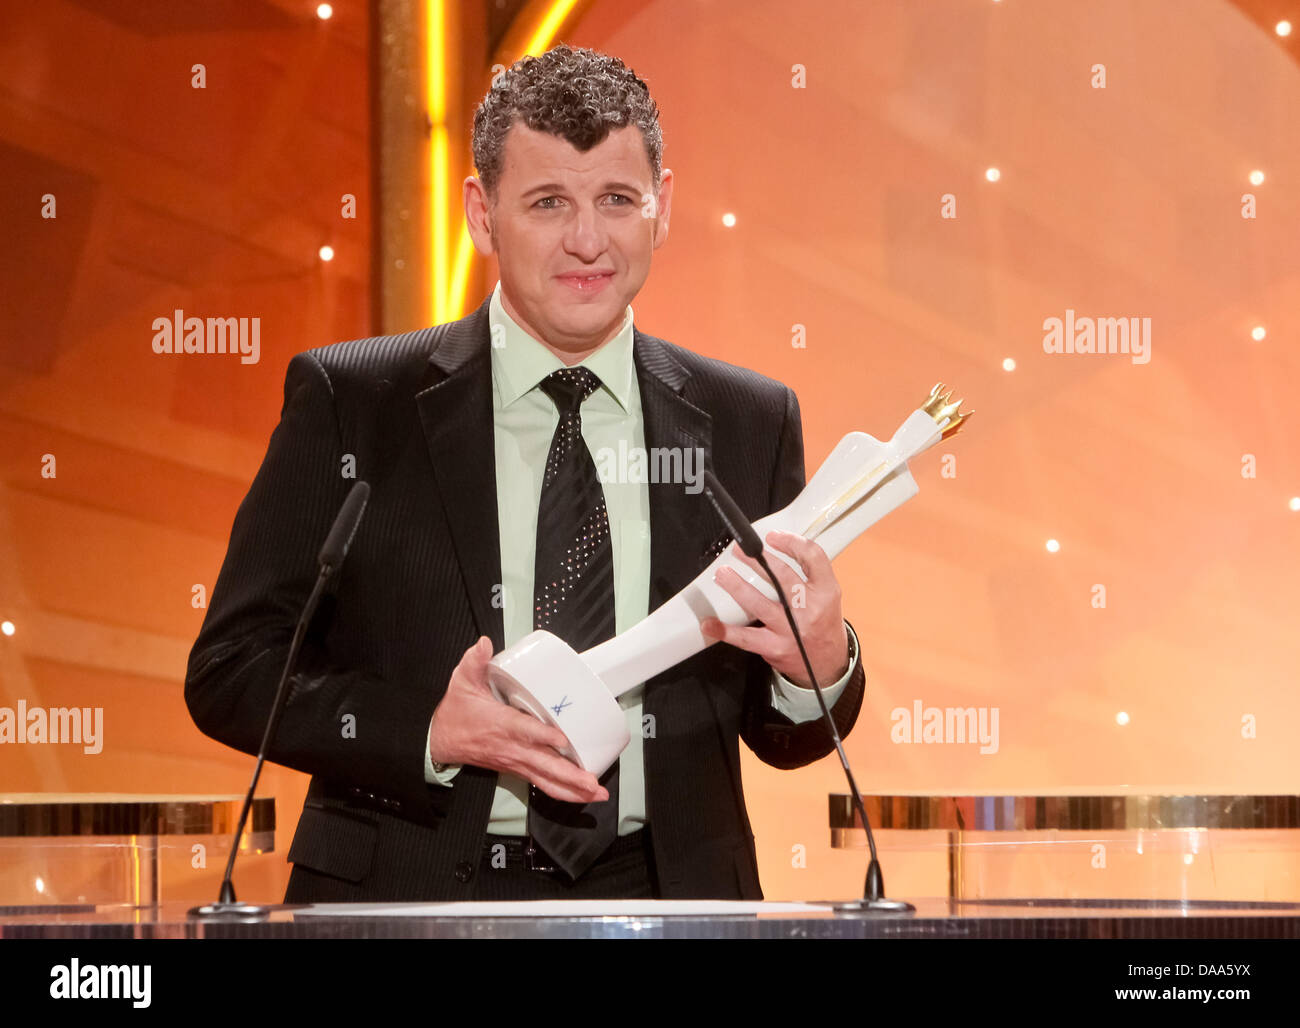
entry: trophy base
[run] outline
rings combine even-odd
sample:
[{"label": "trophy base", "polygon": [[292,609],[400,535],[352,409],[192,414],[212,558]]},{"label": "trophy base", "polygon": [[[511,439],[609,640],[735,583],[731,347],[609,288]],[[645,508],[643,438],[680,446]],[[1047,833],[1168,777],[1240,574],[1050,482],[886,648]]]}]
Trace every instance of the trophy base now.
[{"label": "trophy base", "polygon": [[598,777],[614,763],[630,739],[624,712],[606,685],[570,646],[547,631],[535,631],[493,658],[488,668],[489,684],[496,698],[564,732],[570,744],[559,753]]}]

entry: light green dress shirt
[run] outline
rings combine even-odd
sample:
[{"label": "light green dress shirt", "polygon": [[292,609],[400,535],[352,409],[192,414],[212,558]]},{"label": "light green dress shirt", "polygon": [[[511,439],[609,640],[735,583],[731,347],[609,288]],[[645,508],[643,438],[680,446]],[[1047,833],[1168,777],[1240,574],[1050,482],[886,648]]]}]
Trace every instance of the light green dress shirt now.
[{"label": "light green dress shirt", "polygon": [[[511,318],[503,306],[498,281],[489,306],[495,459],[501,565],[504,642],[507,648],[532,631],[536,526],[543,472],[559,414],[552,400],[537,387],[548,375],[566,365]],[[618,333],[582,362],[603,383],[581,406],[582,434],[593,456],[603,448],[644,448],[644,422],[633,357],[633,311],[629,305]],[[622,481],[603,480],[613,551],[617,632],[621,634],[648,614],[651,557],[648,484]],[[642,718],[643,686],[638,686],[619,697],[631,739],[619,758],[619,835],[627,835],[646,825]],[[528,783],[515,775],[500,773],[487,830],[489,834],[525,836]],[[821,716],[814,692],[796,685],[773,671],[773,705],[796,724]],[[435,772],[426,742],[425,780],[452,787],[459,766]],[[852,672],[853,664],[836,684],[823,690],[829,707],[839,698]],[[850,645],[856,657],[858,643],[849,627]]]}]

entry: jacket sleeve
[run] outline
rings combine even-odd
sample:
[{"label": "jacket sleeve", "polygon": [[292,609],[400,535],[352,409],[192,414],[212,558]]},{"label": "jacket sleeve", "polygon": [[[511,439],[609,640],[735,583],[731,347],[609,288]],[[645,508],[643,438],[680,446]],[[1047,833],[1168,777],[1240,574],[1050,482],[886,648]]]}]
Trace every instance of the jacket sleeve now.
[{"label": "jacket sleeve", "polygon": [[[741,734],[747,745],[765,763],[784,770],[804,766],[834,751],[834,743],[822,719],[795,723],[772,706],[771,667],[758,656],[752,655],[749,662],[749,675]],[[800,411],[795,393],[786,388],[786,407],[773,474],[769,511],[778,510],[787,505],[799,494],[805,483],[804,460]],[[862,704],[865,680],[860,647],[843,692],[830,711],[841,738],[846,738],[854,725]]]},{"label": "jacket sleeve", "polygon": [[[343,476],[343,448],[330,380],[319,360],[309,352],[294,356],[286,373],[283,410],[260,468],[235,517],[226,557],[211,595],[209,608],[189,658],[185,686],[186,705],[199,730],[220,742],[253,755],[259,747],[297,622],[318,575],[317,554],[353,481]],[[334,660],[327,643],[336,603],[337,578],[326,591],[305,635],[282,718],[267,755],[275,763],[335,781],[392,813],[425,823],[433,821],[437,802],[423,778],[421,752],[425,746],[433,699],[383,679],[369,669]]]}]

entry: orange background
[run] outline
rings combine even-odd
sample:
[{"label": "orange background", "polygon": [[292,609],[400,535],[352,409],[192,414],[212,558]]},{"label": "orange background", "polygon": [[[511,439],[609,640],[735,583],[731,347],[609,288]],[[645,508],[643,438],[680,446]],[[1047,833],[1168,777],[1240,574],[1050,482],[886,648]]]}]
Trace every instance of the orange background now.
[{"label": "orange background", "polygon": [[[1295,793],[1297,646],[1300,465],[1293,398],[1300,289],[1296,46],[1259,24],[1269,6],[1202,0],[1148,2],[726,3],[659,0],[637,4],[591,2],[561,39],[618,55],[647,81],[662,113],[666,165],[676,176],[671,232],[634,307],[640,329],[788,382],[801,398],[809,472],[847,430],[886,435],[942,379],[977,412],[960,435],[915,462],[920,494],[851,547],[837,564],[847,612],[864,645],[870,689],[847,749],[864,790],[975,793],[1106,792]],[[375,332],[367,4],[339,2],[329,23],[290,0],[175,8],[94,0],[10,6],[0,38],[0,203],[8,238],[0,253],[0,613],[17,631],[0,639],[0,705],[105,707],[105,749],[93,757],[72,746],[0,746],[2,791],[243,792],[252,760],[202,737],[181,697],[186,658],[203,616],[190,591],[215,582],[233,517],[278,417],[285,364],[296,351]],[[784,773],[746,759],[746,789],[768,898],[847,895],[861,883],[861,855],[830,850],[824,797],[844,786],[835,760]],[[153,354],[151,321],[173,312],[261,318],[261,360]],[[1150,317],[1152,358],[1045,354],[1042,322],[1069,309],[1092,317]],[[1000,749],[891,742],[891,710],[924,705],[1000,708]],[[278,857],[239,877],[242,899],[279,900],[306,776],[269,766],[260,791],[278,797]],[[462,77],[469,111],[491,82],[486,65]],[[465,308],[474,308],[495,280],[490,264],[475,269]],[[341,194],[357,196],[357,220],[340,219]],[[42,194],[57,195],[58,219],[40,218]],[[207,65],[207,89],[190,88],[195,62]],[[1257,196],[1258,218],[1240,216],[1245,192]],[[943,194],[956,196],[957,218],[939,217]],[[57,478],[41,477],[43,454],[56,455]],[[806,326],[807,348],[792,347],[793,325]],[[1093,88],[1093,65],[1105,64],[1107,87]],[[955,477],[940,476],[943,454],[955,456]],[[210,890],[211,875],[176,887]],[[470,141],[451,139],[463,164]],[[470,3],[456,17],[487,17]]]}]

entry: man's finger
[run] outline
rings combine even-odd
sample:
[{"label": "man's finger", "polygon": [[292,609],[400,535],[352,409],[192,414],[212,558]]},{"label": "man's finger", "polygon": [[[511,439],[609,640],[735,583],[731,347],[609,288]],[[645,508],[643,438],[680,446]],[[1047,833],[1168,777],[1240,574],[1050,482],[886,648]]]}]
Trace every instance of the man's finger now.
[{"label": "man's finger", "polygon": [[482,635],[470,648],[466,650],[453,674],[459,671],[469,683],[481,689],[488,689],[487,668],[493,656],[491,639]]},{"label": "man's finger", "polygon": [[568,802],[583,803],[609,799],[608,790],[601,786],[595,776],[555,753],[553,750],[529,749],[520,755],[518,774],[555,798]]},{"label": "man's finger", "polygon": [[772,631],[763,627],[734,626],[726,624],[715,618],[710,618],[701,622],[701,630],[706,636],[756,654],[770,661],[775,655],[776,637]]},{"label": "man's finger", "polygon": [[486,636],[480,636],[465,652],[459,662],[463,665],[486,665],[492,657],[492,644],[490,638]]},{"label": "man's finger", "polygon": [[777,601],[769,599],[755,587],[745,580],[735,569],[724,566],[715,573],[714,581],[730,595],[748,616],[752,620],[768,623],[779,613],[780,607]]},{"label": "man's finger", "polygon": [[[803,576],[784,559],[776,554],[780,552],[769,546],[765,555],[769,566],[788,602],[793,604],[796,596],[795,587],[808,588]],[[771,585],[766,573],[755,559],[744,556],[740,556],[741,561],[751,567],[764,583]]]},{"label": "man's finger", "polygon": [[602,802],[609,799],[608,791],[601,787],[596,794],[592,794],[570,788],[562,783],[543,776],[537,776],[530,782],[549,796],[560,801],[583,804],[593,802]]},{"label": "man's finger", "polygon": [[819,544],[794,533],[779,531],[772,531],[767,536],[764,543],[773,549],[793,557],[799,564],[810,585],[818,585],[828,577],[834,578],[831,562],[824,550]]},{"label": "man's finger", "polygon": [[563,731],[556,727],[542,722],[532,715],[509,707],[508,723],[504,726],[522,744],[535,748],[547,748],[558,751],[568,747],[570,742]]}]

